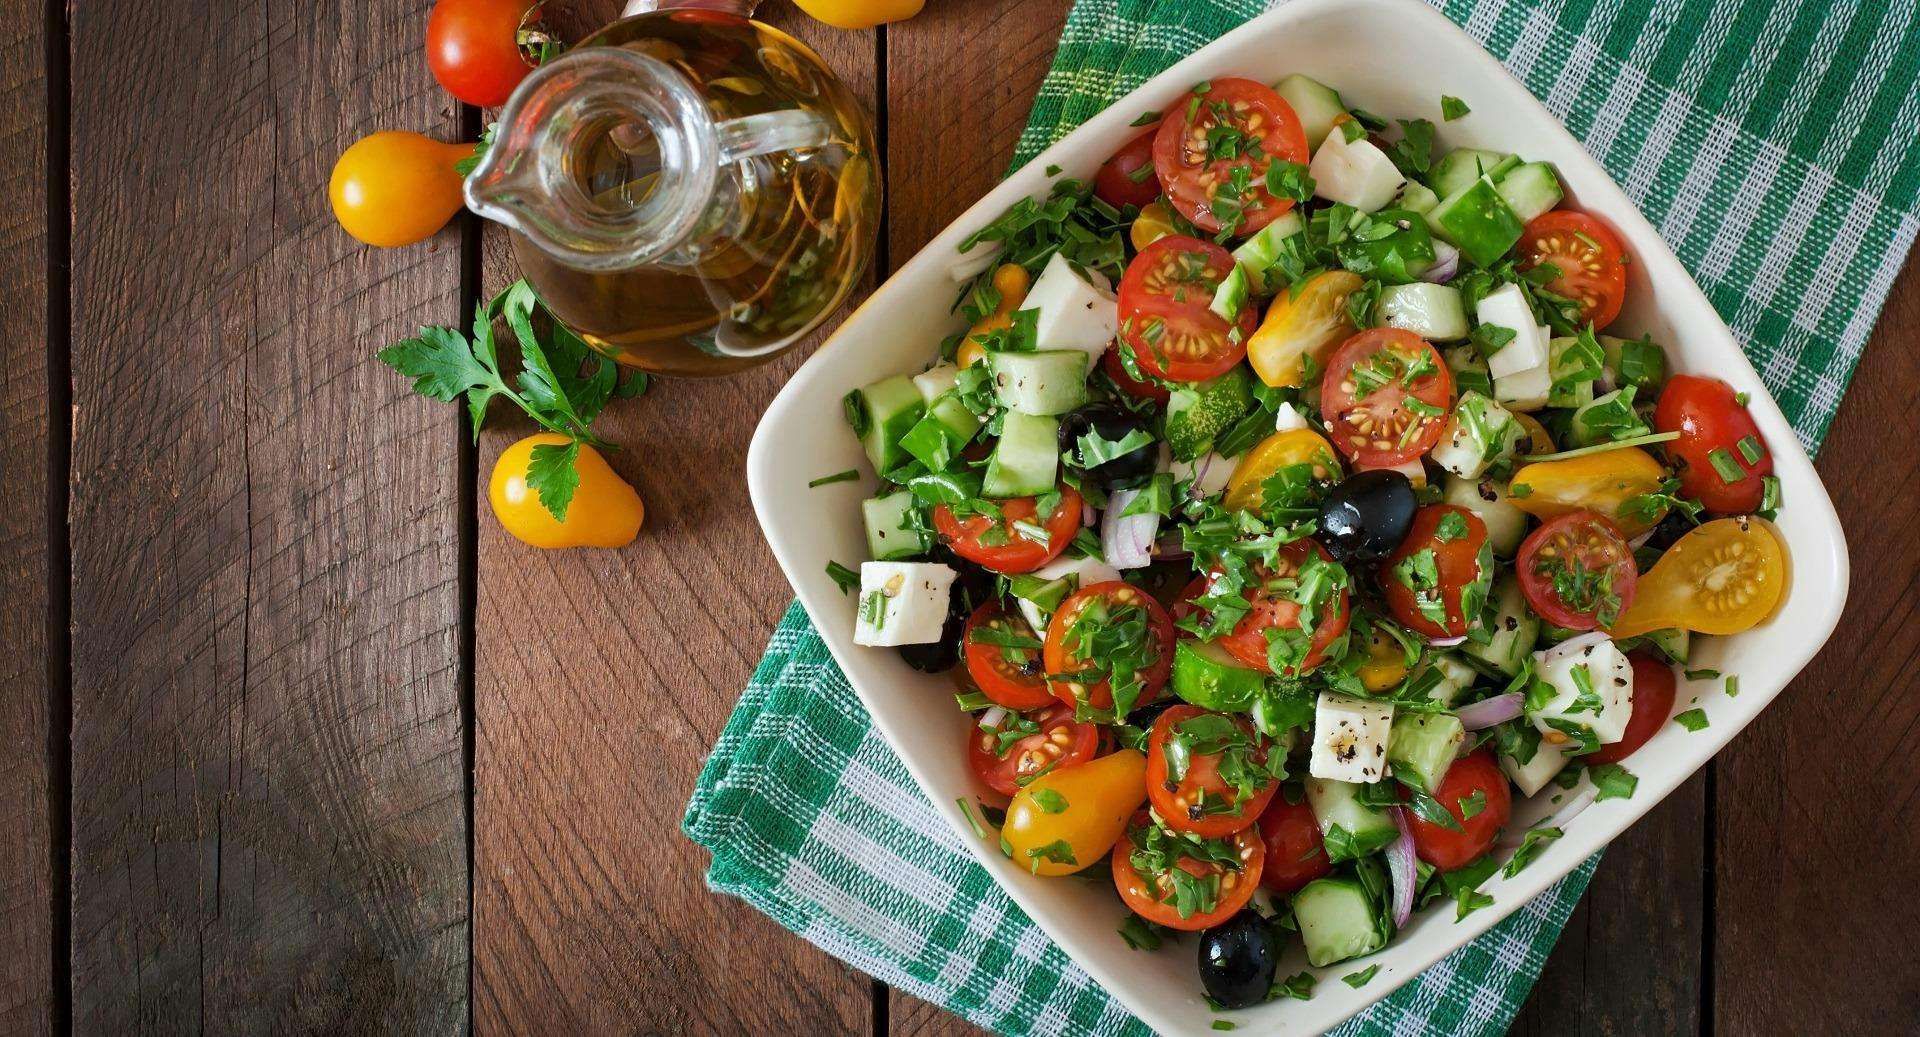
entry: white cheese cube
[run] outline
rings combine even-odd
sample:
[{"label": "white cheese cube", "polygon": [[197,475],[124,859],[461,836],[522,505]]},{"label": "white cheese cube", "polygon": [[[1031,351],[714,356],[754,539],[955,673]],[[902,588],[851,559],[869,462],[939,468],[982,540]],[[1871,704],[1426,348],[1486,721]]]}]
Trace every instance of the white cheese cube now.
[{"label": "white cheese cube", "polygon": [[1430,455],[1439,466],[1461,478],[1476,479],[1493,463],[1509,453],[1525,434],[1509,411],[1477,391],[1470,390],[1462,394]]},{"label": "white cheese cube", "polygon": [[1532,758],[1524,765],[1503,754],[1498,757],[1499,766],[1520,790],[1524,796],[1532,796],[1549,783],[1567,764],[1569,757],[1561,749],[1543,740],[1539,744]]},{"label": "white cheese cube", "polygon": [[1513,331],[1515,337],[1487,358],[1490,372],[1495,379],[1537,366],[1544,369],[1548,365],[1550,336],[1547,329],[1538,325],[1520,286],[1507,282],[1480,300],[1476,309],[1477,323],[1503,327]]},{"label": "white cheese cube", "polygon": [[1549,368],[1543,364],[1510,375],[1495,377],[1494,382],[1494,397],[1499,403],[1513,411],[1534,411],[1545,407],[1550,394],[1551,380]]},{"label": "white cheese cube", "polygon": [[1021,308],[1039,310],[1036,325],[1036,347],[1043,351],[1078,350],[1088,353],[1090,370],[1093,361],[1097,361],[1113,339],[1118,329],[1117,301],[1104,277],[1096,271],[1087,271],[1088,278],[1082,277],[1064,257],[1055,253],[1025,298]]},{"label": "white cheese cube", "polygon": [[1594,633],[1576,637],[1534,654],[1536,678],[1552,688],[1552,695],[1541,702],[1531,693],[1528,714],[1542,734],[1544,744],[1571,747],[1569,743],[1576,740],[1600,745],[1619,741],[1624,735],[1632,709],[1633,675],[1631,664],[1613,641],[1602,634]]},{"label": "white cheese cube", "polygon": [[[1214,452],[1193,461],[1172,461],[1169,466],[1176,488],[1190,480],[1195,480],[1189,488],[1189,495],[1197,497],[1210,497],[1224,490],[1239,462],[1240,457],[1226,458]],[[1200,475],[1195,479],[1196,471]]]},{"label": "white cheese cube", "polygon": [[956,387],[959,370],[954,364],[943,362],[920,374],[913,376],[912,380],[926,404],[930,405],[944,393]]},{"label": "white cheese cube", "polygon": [[860,589],[856,604],[855,644],[870,646],[895,646],[936,642],[940,639],[948,610],[951,586],[958,573],[947,565],[934,563],[869,561],[862,564]]},{"label": "white cheese cube", "polygon": [[1386,753],[1395,708],[1389,703],[1323,691],[1317,699],[1309,770],[1312,777],[1358,783],[1370,783],[1380,780],[1386,770]]},{"label": "white cheese cube", "polygon": [[1309,425],[1305,417],[1298,412],[1290,402],[1281,402],[1278,407],[1276,413],[1275,426],[1276,432],[1280,432],[1309,429]]},{"label": "white cheese cube", "polygon": [[1311,159],[1310,170],[1317,197],[1343,203],[1370,214],[1392,203],[1405,179],[1388,156],[1364,136],[1349,143],[1340,128],[1335,127]]}]

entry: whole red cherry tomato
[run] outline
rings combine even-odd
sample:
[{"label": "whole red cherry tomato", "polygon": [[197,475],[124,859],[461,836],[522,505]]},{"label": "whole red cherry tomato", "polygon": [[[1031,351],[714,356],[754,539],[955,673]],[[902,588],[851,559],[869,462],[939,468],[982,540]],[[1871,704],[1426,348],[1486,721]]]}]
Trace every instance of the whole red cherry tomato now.
[{"label": "whole red cherry tomato", "polygon": [[539,0],[438,0],[428,19],[427,48],[429,69],[441,86],[463,102],[480,107],[503,106],[517,85],[534,69],[522,51],[521,31],[540,20]]},{"label": "whole red cherry tomato", "polygon": [[1710,512],[1734,514],[1758,510],[1764,493],[1763,478],[1773,472],[1772,458],[1755,422],[1730,385],[1718,379],[1679,374],[1669,380],[1655,407],[1654,423],[1661,432],[1679,432],[1679,438],[1666,444],[1666,451],[1677,467],[1683,495],[1698,499]]}]

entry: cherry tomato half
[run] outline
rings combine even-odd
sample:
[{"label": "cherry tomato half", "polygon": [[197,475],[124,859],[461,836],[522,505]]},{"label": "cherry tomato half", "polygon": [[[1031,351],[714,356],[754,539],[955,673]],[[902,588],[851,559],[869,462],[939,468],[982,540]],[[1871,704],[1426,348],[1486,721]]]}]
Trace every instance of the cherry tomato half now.
[{"label": "cherry tomato half", "polygon": [[1598,751],[1584,755],[1583,760],[1590,764],[1617,762],[1629,756],[1653,737],[1669,718],[1676,694],[1676,681],[1672,667],[1649,650],[1637,649],[1627,654],[1633,670],[1632,708],[1623,737],[1617,742],[1602,745]]},{"label": "cherry tomato half", "polygon": [[[1654,422],[1660,432],[1679,432],[1681,437],[1664,445],[1668,455],[1675,463],[1684,495],[1698,499],[1709,511],[1726,514],[1748,513],[1759,508],[1763,495],[1763,477],[1772,474],[1773,460],[1755,422],[1730,385],[1722,380],[1691,375],[1676,375],[1669,380],[1655,407]],[[1730,482],[1719,469],[1741,474]]]},{"label": "cherry tomato half", "polygon": [[[1165,710],[1156,719],[1149,735],[1146,784],[1149,800],[1167,828],[1210,838],[1231,834],[1254,825],[1279,785],[1271,776],[1255,783],[1248,798],[1242,803],[1237,787],[1222,776],[1223,762],[1233,756],[1241,768],[1254,769],[1265,767],[1270,744],[1256,733],[1246,719],[1179,704]],[[1171,754],[1168,744],[1176,742],[1182,751]]]},{"label": "cherry tomato half", "polygon": [[1452,505],[1436,504],[1418,508],[1403,543],[1381,564],[1378,577],[1393,618],[1407,628],[1433,639],[1464,635],[1477,615],[1463,607],[1463,593],[1472,586],[1477,600],[1483,600],[1495,573],[1485,525],[1476,514]]},{"label": "cherry tomato half", "polygon": [[1533,610],[1549,622],[1568,629],[1584,631],[1612,627],[1633,600],[1638,573],[1633,550],[1611,521],[1592,511],[1579,511],[1552,519],[1531,533],[1521,545],[1515,564],[1522,591]]},{"label": "cherry tomato half", "polygon": [[[1507,779],[1487,750],[1481,749],[1451,763],[1433,798],[1459,822],[1463,831],[1455,831],[1420,818],[1411,811],[1406,812],[1417,856],[1442,872],[1452,871],[1462,867],[1486,853],[1511,815],[1511,796]],[[1472,798],[1477,793],[1484,794],[1485,806],[1471,817],[1464,816],[1460,801]]]},{"label": "cherry tomato half", "polygon": [[1159,197],[1161,189],[1154,168],[1153,153],[1156,128],[1150,128],[1128,142],[1099,168],[1094,179],[1095,195],[1117,208],[1129,204],[1142,208]]},{"label": "cherry tomato half", "polygon": [[1004,573],[1025,573],[1037,569],[1063,552],[1081,526],[1082,498],[1076,490],[1063,484],[1059,489],[1061,501],[1043,523],[1049,534],[1049,541],[1043,544],[1025,537],[1014,527],[1014,523],[1033,520],[1037,513],[1037,499],[1032,497],[1011,498],[997,502],[1002,512],[999,520],[984,514],[958,519],[946,504],[936,506],[933,522],[941,536],[961,557],[994,571]]},{"label": "cherry tomato half", "polygon": [[1453,403],[1453,381],[1446,364],[1431,344],[1412,332],[1396,328],[1374,328],[1352,336],[1333,354],[1321,386],[1321,411],[1328,424],[1335,447],[1360,465],[1373,468],[1396,467],[1421,456],[1439,440]]},{"label": "cherry tomato half", "polygon": [[[1243,664],[1267,673],[1273,673],[1268,630],[1299,631],[1302,610],[1292,597],[1310,557],[1330,566],[1332,558],[1317,542],[1307,539],[1289,543],[1278,550],[1273,568],[1256,562],[1241,593],[1251,607],[1230,632],[1218,639],[1218,643]],[[1287,666],[1284,674],[1290,676],[1315,668],[1326,659],[1329,648],[1346,631],[1350,619],[1348,590],[1343,588],[1325,597],[1312,622],[1311,636],[1297,666]]]},{"label": "cherry tomato half", "polygon": [[1578,302],[1582,320],[1590,322],[1598,329],[1605,329],[1619,314],[1625,297],[1626,285],[1624,250],[1617,235],[1606,224],[1586,214],[1570,210],[1553,210],[1528,222],[1518,246],[1521,270],[1551,263],[1561,274],[1545,286],[1547,290]]},{"label": "cherry tomato half", "polygon": [[[967,671],[982,693],[998,705],[1014,710],[1039,708],[1055,702],[1044,678],[1039,639],[1023,617],[990,600],[975,610],[965,624],[962,641]],[[1032,641],[1033,648],[1007,643],[992,643],[996,641]]]},{"label": "cherry tomato half", "polygon": [[538,0],[438,0],[429,16],[427,31],[427,53],[429,68],[442,87],[462,101],[477,107],[503,106],[515,88],[534,69],[521,48],[520,31],[539,21],[541,12]]},{"label": "cherry tomato half", "polygon": [[1143,248],[1128,266],[1117,292],[1121,342],[1130,347],[1139,368],[1146,374],[1178,381],[1202,381],[1224,374],[1246,356],[1246,338],[1256,329],[1256,307],[1246,306],[1232,325],[1210,308],[1216,287],[1235,269],[1232,255],[1216,244],[1183,235],[1168,235]]},{"label": "cherry tomato half", "polygon": [[[1160,183],[1175,209],[1209,235],[1228,227],[1241,236],[1254,233],[1295,206],[1291,198],[1276,198],[1265,187],[1266,172],[1275,159],[1307,164],[1309,156],[1306,134],[1293,108],[1272,89],[1251,79],[1217,78],[1180,101],[1161,122],[1153,143],[1154,164]],[[1241,186],[1236,186],[1236,169],[1242,170]]]},{"label": "cherry tomato half", "polygon": [[1744,516],[1712,520],[1682,535],[1638,581],[1634,602],[1610,631],[1616,639],[1673,627],[1723,636],[1747,630],[1768,618],[1779,604],[1787,583],[1787,561],[1781,540],[1768,524],[1755,517]]},{"label": "cherry tomato half", "polygon": [[[1148,921],[1185,931],[1199,931],[1221,923],[1244,908],[1259,883],[1266,848],[1257,831],[1249,828],[1220,839],[1206,839],[1158,829],[1146,810],[1135,813],[1122,838],[1115,844],[1111,863],[1115,886],[1128,908]],[[1197,908],[1183,917],[1177,904],[1174,882],[1167,873],[1176,867],[1202,880],[1207,894]]]},{"label": "cherry tomato half", "polygon": [[1125,666],[1128,674],[1139,681],[1135,705],[1152,701],[1168,681],[1174,642],[1173,623],[1164,608],[1150,594],[1121,580],[1087,585],[1065,599],[1052,615],[1043,653],[1048,675],[1087,674],[1094,682],[1057,680],[1052,683],[1054,696],[1070,706],[1083,702],[1097,709],[1113,709],[1112,679]]},{"label": "cherry tomato half", "polygon": [[1265,850],[1260,884],[1283,895],[1296,892],[1310,882],[1329,873],[1333,868],[1325,850],[1321,830],[1312,809],[1305,801],[1291,803],[1282,794],[1271,800],[1258,823]]},{"label": "cherry tomato half", "polygon": [[1033,728],[1001,749],[1000,727],[992,730],[976,727],[968,728],[969,762],[976,776],[988,787],[1010,797],[1019,791],[1023,780],[1088,761],[1096,756],[1101,743],[1098,725],[1076,722],[1071,708],[1057,705],[1026,715],[1010,715],[1002,724],[1008,733]]}]

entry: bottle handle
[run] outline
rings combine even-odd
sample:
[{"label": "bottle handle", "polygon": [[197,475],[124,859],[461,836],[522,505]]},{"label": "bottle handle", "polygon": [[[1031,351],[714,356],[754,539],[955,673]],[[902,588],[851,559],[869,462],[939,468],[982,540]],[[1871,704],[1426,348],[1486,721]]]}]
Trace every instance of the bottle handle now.
[{"label": "bottle handle", "polygon": [[759,0],[629,0],[621,14],[622,18],[655,11],[679,8],[694,8],[727,12],[751,18]]},{"label": "bottle handle", "polygon": [[721,166],[730,165],[752,157],[826,145],[832,141],[832,128],[822,116],[806,109],[790,109],[739,117],[718,123],[715,128]]}]

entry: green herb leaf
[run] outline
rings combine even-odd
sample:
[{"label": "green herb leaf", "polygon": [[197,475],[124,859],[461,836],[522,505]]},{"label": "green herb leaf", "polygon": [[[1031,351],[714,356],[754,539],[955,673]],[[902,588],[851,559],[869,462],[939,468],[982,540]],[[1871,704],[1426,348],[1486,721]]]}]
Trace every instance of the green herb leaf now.
[{"label": "green herb leaf", "polygon": [[1691,732],[1697,732],[1710,727],[1708,718],[1703,709],[1696,708],[1688,710],[1676,715],[1673,719]]},{"label": "green herb leaf", "polygon": [[857,480],[860,473],[854,469],[850,469],[812,480],[807,484],[809,489],[836,483]]},{"label": "green herb leaf", "polygon": [[1136,117],[1129,125],[1132,127],[1142,127],[1155,124],[1161,119],[1161,112],[1154,110],[1149,110]]},{"label": "green herb leaf", "polygon": [[1747,474],[1729,451],[1722,447],[1716,447],[1708,452],[1708,461],[1724,484],[1732,485],[1744,479]]},{"label": "green herb leaf", "polygon": [[1470,114],[1471,110],[1467,104],[1459,98],[1448,95],[1441,95],[1440,106],[1444,121],[1451,122]]},{"label": "green herb leaf", "polygon": [[1061,814],[1068,808],[1068,802],[1065,796],[1056,790],[1049,788],[1029,789],[1030,795],[1037,807],[1045,814]]},{"label": "green herb leaf", "polygon": [[1151,951],[1159,948],[1167,929],[1130,913],[1120,926],[1118,932],[1131,949],[1138,951]]},{"label": "green herb leaf", "polygon": [[535,491],[543,507],[558,521],[564,522],[580,479],[576,464],[582,445],[577,439],[564,444],[537,444],[532,448],[526,478],[527,487]]},{"label": "green herb leaf", "polygon": [[1612,763],[1589,765],[1587,773],[1597,792],[1596,801],[1631,798],[1637,787],[1637,777],[1621,765]]},{"label": "green herb leaf", "polygon": [[856,589],[860,586],[860,576],[858,572],[830,559],[825,568],[826,574],[832,579],[844,594]]},{"label": "green herb leaf", "polygon": [[1267,994],[1269,1000],[1285,997],[1300,1000],[1310,1000],[1317,980],[1311,973],[1301,972],[1274,983]]},{"label": "green herb leaf", "polygon": [[1367,984],[1378,972],[1381,966],[1377,963],[1363,970],[1343,976],[1341,980],[1351,987],[1357,989]]},{"label": "green herb leaf", "polygon": [[1508,878],[1512,878],[1529,865],[1545,850],[1547,844],[1562,837],[1565,833],[1558,827],[1533,828],[1527,832],[1518,848],[1502,870],[1502,874]]}]

